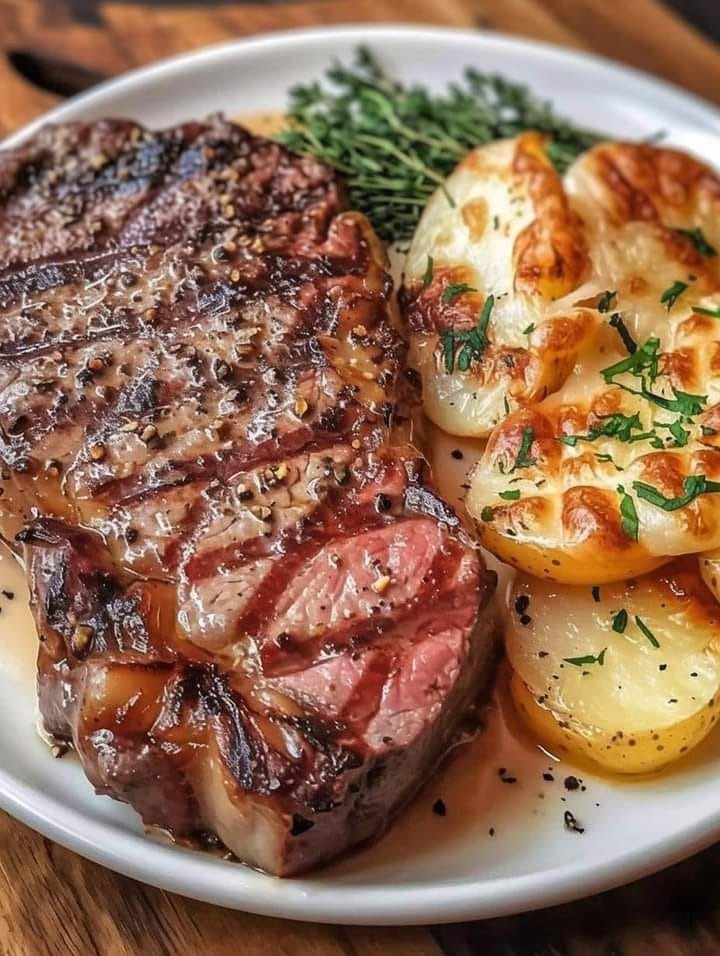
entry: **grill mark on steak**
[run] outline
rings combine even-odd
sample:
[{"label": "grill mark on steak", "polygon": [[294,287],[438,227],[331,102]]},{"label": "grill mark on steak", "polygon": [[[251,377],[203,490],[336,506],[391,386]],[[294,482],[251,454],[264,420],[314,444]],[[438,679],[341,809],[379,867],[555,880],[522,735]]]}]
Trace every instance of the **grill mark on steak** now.
[{"label": "grill mark on steak", "polygon": [[[290,673],[314,663],[342,653],[349,647],[353,654],[367,645],[382,647],[381,637],[412,621],[416,624],[428,623],[437,616],[454,611],[455,603],[454,593],[438,590],[438,582],[454,580],[463,559],[462,549],[437,553],[429,570],[418,589],[406,601],[388,603],[378,596],[375,605],[383,613],[360,621],[352,620],[325,631],[315,639],[296,641],[270,642],[263,644],[261,655],[264,672],[273,676]],[[251,618],[250,627],[243,618],[238,628],[249,633],[262,633],[263,625],[267,625],[275,608],[272,598],[276,601],[280,594],[271,592],[271,597],[257,618],[258,627],[252,628],[257,620]],[[429,603],[432,607],[432,615],[425,614],[427,621],[423,621],[423,610]],[[257,600],[262,600],[262,586],[255,592]]]},{"label": "grill mark on steak", "polygon": [[39,705],[47,731],[72,742],[94,787],[135,807],[146,823],[171,829],[180,840],[208,830],[251,864],[283,875],[318,865],[348,846],[377,835],[420,784],[447,747],[483,676],[494,620],[490,597],[494,582],[465,540],[456,515],[436,496],[395,412],[405,348],[388,313],[391,287],[382,250],[363,216],[344,211],[344,193],[332,171],[217,118],[153,134],[122,120],[50,128],[0,161],[0,531],[23,546],[41,643],[38,662]]}]

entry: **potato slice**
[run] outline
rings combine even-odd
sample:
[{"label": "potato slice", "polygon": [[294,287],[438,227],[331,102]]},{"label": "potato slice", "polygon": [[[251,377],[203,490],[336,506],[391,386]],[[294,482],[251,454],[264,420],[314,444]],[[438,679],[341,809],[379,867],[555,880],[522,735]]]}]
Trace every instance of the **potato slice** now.
[{"label": "potato slice", "polygon": [[[402,300],[410,338],[410,360],[422,376],[424,408],[429,418],[451,434],[483,437],[505,416],[507,409],[534,402],[557,389],[572,369],[576,356],[591,340],[600,317],[595,309],[583,307],[583,299],[594,292],[582,285],[590,264],[579,218],[571,211],[560,179],[546,156],[543,138],[534,132],[473,150],[427,203],[406,260]],[[465,349],[463,336],[478,328],[484,307],[492,295],[492,310],[481,332],[482,347]]]},{"label": "potato slice", "polygon": [[[593,282],[615,292],[611,311],[618,311],[635,339],[642,342],[652,335],[660,335],[666,349],[676,327],[691,316],[692,304],[717,305],[703,299],[720,288],[720,177],[712,169],[683,151],[646,144],[614,142],[598,145],[577,159],[563,178],[572,209],[581,217],[591,258]],[[678,294],[671,303],[663,294],[674,286]]]},{"label": "potato slice", "polygon": [[684,558],[637,580],[595,588],[560,586],[518,574],[508,591],[507,653],[513,670],[512,693],[521,714],[541,743],[559,755],[589,759],[609,770],[624,773],[642,773],[656,770],[682,756],[702,740],[717,720],[720,703],[720,608],[699,577],[695,558]]},{"label": "potato slice", "polygon": [[[679,555],[720,549],[720,320],[720,214],[720,177],[686,154],[647,145],[611,143],[595,147],[573,165],[564,178],[571,205],[581,218],[590,253],[593,286],[607,292],[597,304],[606,323],[597,328],[592,349],[583,351],[561,388],[533,408],[512,413],[497,427],[471,480],[467,503],[484,545],[503,560],[529,573],[570,584],[613,582],[648,572]],[[533,434],[528,467],[515,466],[524,435]],[[614,366],[645,356],[635,367],[609,375]]]},{"label": "potato slice", "polygon": [[[683,554],[705,552],[720,546],[720,362],[710,369],[711,356],[720,352],[720,320],[696,315],[676,329],[668,352],[658,344],[656,353],[639,349],[629,357],[614,326],[599,328],[594,351],[582,357],[560,391],[534,407],[513,412],[495,429],[470,479],[466,506],[474,519],[483,545],[509,564],[535,575],[569,584],[597,584],[645,573]],[[648,366],[606,377],[613,366],[645,354]]]}]

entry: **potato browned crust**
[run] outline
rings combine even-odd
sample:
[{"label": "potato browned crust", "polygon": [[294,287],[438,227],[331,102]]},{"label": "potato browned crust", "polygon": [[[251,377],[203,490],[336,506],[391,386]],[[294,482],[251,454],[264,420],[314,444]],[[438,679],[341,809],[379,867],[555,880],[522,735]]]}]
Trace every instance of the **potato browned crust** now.
[{"label": "potato browned crust", "polygon": [[[411,361],[422,374],[425,412],[437,424],[454,434],[481,436],[487,435],[510,408],[535,403],[558,389],[572,369],[578,353],[591,342],[599,317],[574,294],[590,271],[590,260],[579,217],[571,208],[560,180],[546,156],[543,137],[529,132],[513,140],[502,141],[473,151],[463,160],[442,189],[431,198],[421,219],[406,264],[402,300],[411,346]],[[443,340],[449,331],[466,332],[476,326],[483,304],[492,294],[494,301],[485,347],[476,351],[468,368],[449,367]]]},{"label": "potato browned crust", "polygon": [[[432,420],[453,434],[483,437],[512,409],[536,404],[563,387],[579,358],[596,348],[598,328],[609,318],[598,311],[603,291],[614,290],[613,311],[620,312],[631,335],[641,343],[653,334],[661,337],[667,372],[678,388],[698,388],[720,364],[714,319],[693,314],[692,307],[715,308],[720,302],[720,256],[708,255],[692,236],[699,233],[711,249],[720,248],[720,178],[704,164],[680,151],[643,144],[605,143],[585,153],[561,180],[547,159],[543,138],[535,132],[477,149],[466,157],[428,204],[416,233],[407,261],[402,299],[411,343],[411,358],[423,378],[425,411]],[[449,368],[444,345],[449,331],[466,332],[474,327],[487,296],[495,297],[486,343],[465,369]],[[678,283],[685,286],[671,307],[663,299],[664,292]],[[451,295],[447,287],[460,285],[471,289]]]},{"label": "potato browned crust", "polygon": [[538,294],[549,300],[557,299],[578,287],[589,266],[588,252],[578,216],[570,207],[560,179],[551,166],[544,148],[544,142],[537,134],[529,133],[518,138],[512,167],[514,175],[525,182],[534,207],[535,219],[516,237],[513,253],[515,264],[515,289]]},{"label": "potato browned crust", "polygon": [[[544,189],[543,217],[528,229],[552,231],[553,206],[567,211],[566,224],[578,216],[589,253],[589,275],[576,293],[586,296],[579,311],[588,318],[585,337],[577,317],[546,320],[528,335],[529,359],[521,366],[526,382],[529,368],[546,383],[545,395],[497,389],[500,376],[473,381],[481,396],[491,388],[514,400],[491,435],[484,455],[471,477],[467,503],[483,544],[500,558],[535,575],[567,583],[616,581],[652,570],[676,556],[720,549],[720,494],[701,491],[682,505],[687,490],[720,480],[720,318],[713,315],[720,305],[720,179],[703,164],[678,152],[645,145],[614,143],[596,147],[578,160],[564,178],[569,204],[557,200],[560,181]],[[515,165],[531,170],[536,182],[552,178],[534,152],[517,143]],[[644,347],[657,357],[638,369],[609,376],[607,371]],[[576,283],[581,274],[566,246],[562,259]],[[527,432],[533,437],[526,465],[517,462]],[[657,492],[654,503],[637,491],[636,482]],[[613,421],[637,423],[623,434],[612,430]],[[494,336],[505,334],[502,311],[492,327]],[[552,275],[559,274],[550,254],[546,257]],[[555,235],[570,236],[570,228],[555,230]]]}]

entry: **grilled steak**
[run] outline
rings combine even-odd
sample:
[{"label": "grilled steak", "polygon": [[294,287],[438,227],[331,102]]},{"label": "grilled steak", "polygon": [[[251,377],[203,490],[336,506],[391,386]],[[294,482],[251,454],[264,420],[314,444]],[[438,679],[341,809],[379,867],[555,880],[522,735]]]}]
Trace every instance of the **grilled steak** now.
[{"label": "grilled steak", "polygon": [[382,831],[447,749],[487,670],[494,620],[491,598],[494,582],[464,539],[455,515],[437,496],[396,415],[404,352],[388,310],[390,283],[382,250],[364,218],[344,210],[343,194],[331,170],[219,119],[153,134],[124,120],[48,128],[19,149],[0,154],[0,451],[2,457],[0,530],[7,541],[22,543],[40,640],[38,687],[45,730],[74,746],[95,789],[132,804],[147,824],[164,827],[183,840],[209,831],[244,861],[280,875],[307,869]]}]

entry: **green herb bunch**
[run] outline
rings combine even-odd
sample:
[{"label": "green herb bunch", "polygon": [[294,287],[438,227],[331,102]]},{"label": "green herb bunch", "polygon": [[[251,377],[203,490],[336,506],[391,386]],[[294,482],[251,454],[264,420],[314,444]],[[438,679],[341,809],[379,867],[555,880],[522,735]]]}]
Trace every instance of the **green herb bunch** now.
[{"label": "green herb bunch", "polygon": [[418,85],[409,87],[388,78],[368,48],[358,48],[351,68],[337,63],[327,70],[325,81],[296,86],[289,92],[289,126],[280,133],[280,140],[292,150],[319,158],[345,175],[352,206],[366,214],[383,240],[402,241],[411,237],[427,199],[471,148],[533,128],[552,136],[547,153],[560,171],[601,138],[556,115],[552,107],[533,96],[526,87],[470,68],[465,71],[463,80],[437,95]]}]

